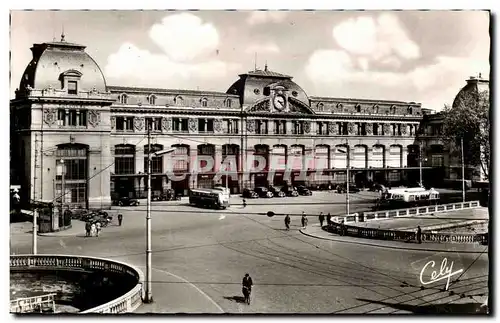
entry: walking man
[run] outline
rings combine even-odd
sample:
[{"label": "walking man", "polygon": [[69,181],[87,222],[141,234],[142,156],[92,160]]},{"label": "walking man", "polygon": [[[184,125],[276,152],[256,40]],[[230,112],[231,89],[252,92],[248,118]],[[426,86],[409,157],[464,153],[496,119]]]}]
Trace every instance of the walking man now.
[{"label": "walking man", "polygon": [[288,214],[285,216],[284,223],[285,221],[286,230],[289,231],[290,229],[290,224],[291,220],[289,215]]},{"label": "walking man", "polygon": [[85,224],[86,236],[86,237],[90,237],[91,231],[91,224],[88,220]]},{"label": "walking man", "polygon": [[321,212],[319,216],[320,227],[322,228],[323,227],[323,223],[325,219],[323,212]]},{"label": "walking man", "polygon": [[417,241],[420,245],[422,241],[421,240],[422,231],[420,226],[418,226],[417,229],[417,235],[416,233]]},{"label": "walking man", "polygon": [[123,216],[122,214],[118,214],[118,218],[119,226],[123,225],[122,224]]},{"label": "walking man", "polygon": [[327,225],[331,225],[332,224],[331,219],[331,215],[332,214],[328,213],[327,218]]},{"label": "walking man", "polygon": [[244,209],[247,205],[246,201],[244,198],[242,202],[243,203],[243,207]]},{"label": "walking man", "polygon": [[96,226],[96,237],[100,236],[99,235],[100,230],[101,232],[101,222],[99,221],[97,221]]},{"label": "walking man", "polygon": [[307,218],[304,211],[303,213],[302,211],[302,216],[301,221],[302,227],[305,229],[307,226],[308,219]]}]

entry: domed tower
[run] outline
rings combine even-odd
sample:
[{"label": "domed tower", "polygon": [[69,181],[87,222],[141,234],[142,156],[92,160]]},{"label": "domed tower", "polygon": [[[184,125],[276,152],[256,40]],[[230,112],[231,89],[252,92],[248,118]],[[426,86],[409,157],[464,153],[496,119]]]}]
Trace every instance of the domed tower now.
[{"label": "domed tower", "polygon": [[21,78],[20,85],[15,94],[15,99],[11,100],[11,134],[12,166],[21,185],[22,200],[26,203],[32,200],[52,200],[66,207],[80,206],[85,207],[110,205],[109,170],[101,170],[111,162],[109,147],[110,123],[110,106],[113,101],[106,89],[106,81],[100,67],[85,50],[85,46],[67,42],[62,34],[61,41],[36,44],[31,48],[32,58]]}]

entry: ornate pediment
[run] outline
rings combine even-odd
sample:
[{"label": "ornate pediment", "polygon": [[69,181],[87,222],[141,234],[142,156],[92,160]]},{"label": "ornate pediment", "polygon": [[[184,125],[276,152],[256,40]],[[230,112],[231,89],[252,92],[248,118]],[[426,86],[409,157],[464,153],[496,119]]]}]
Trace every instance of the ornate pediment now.
[{"label": "ornate pediment", "polygon": [[292,97],[288,97],[288,101],[284,109],[279,109],[272,106],[271,102],[271,98],[266,98],[258,102],[252,106],[246,111],[251,112],[262,112],[285,113],[310,114],[314,114],[310,107],[298,100]]},{"label": "ornate pediment", "polygon": [[248,112],[271,112],[270,101],[269,97],[258,102],[249,109]]},{"label": "ornate pediment", "polygon": [[308,106],[302,102],[292,97],[290,97],[288,101],[289,108],[289,112],[291,113],[310,114],[314,114],[314,113],[309,106]]}]

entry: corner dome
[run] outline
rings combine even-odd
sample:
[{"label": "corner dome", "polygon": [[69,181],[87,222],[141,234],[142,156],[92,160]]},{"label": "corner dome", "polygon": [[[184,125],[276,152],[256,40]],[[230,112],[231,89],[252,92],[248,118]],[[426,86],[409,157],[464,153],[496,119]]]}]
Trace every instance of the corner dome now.
[{"label": "corner dome", "polygon": [[310,103],[309,98],[302,88],[292,80],[292,76],[282,74],[268,70],[267,65],[264,70],[259,70],[257,69],[244,74],[240,74],[240,79],[233,83],[227,91],[228,94],[239,95],[241,104],[245,106],[252,106],[263,99],[267,96],[265,92],[267,88],[271,88],[276,86],[280,86],[286,89],[289,93],[290,97],[301,102],[310,108]]},{"label": "corner dome", "polygon": [[455,98],[453,102],[453,107],[457,106],[464,95],[466,95],[470,93],[477,94],[486,91],[488,96],[490,91],[489,88],[489,80],[485,79],[482,78],[480,73],[478,77],[471,77],[467,80],[467,84],[459,91]]},{"label": "corner dome", "polygon": [[85,51],[86,46],[65,42],[64,39],[60,42],[55,42],[38,44],[34,44],[31,49],[33,56],[31,61],[26,68],[21,78],[19,91],[24,92],[26,88],[30,88],[42,90],[50,87],[56,89],[62,89],[61,77],[68,74],[79,75],[80,80],[79,87],[82,91],[90,91],[95,90],[102,93],[106,92],[106,83],[105,78],[98,64]]}]

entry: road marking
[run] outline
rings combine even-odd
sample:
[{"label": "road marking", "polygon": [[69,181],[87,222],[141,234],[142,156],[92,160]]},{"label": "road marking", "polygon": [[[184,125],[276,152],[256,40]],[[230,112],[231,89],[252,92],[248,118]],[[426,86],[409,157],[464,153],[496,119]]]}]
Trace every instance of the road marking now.
[{"label": "road marking", "polygon": [[210,297],[204,292],[192,283],[185,279],[181,277],[167,271],[156,268],[152,268],[155,270],[165,273],[174,277],[190,285],[190,286],[194,288],[200,293],[207,299],[216,307],[223,313],[224,313],[224,310]]},{"label": "road marking", "polygon": [[222,215],[219,217],[219,220],[223,220],[225,217],[226,216]]}]

